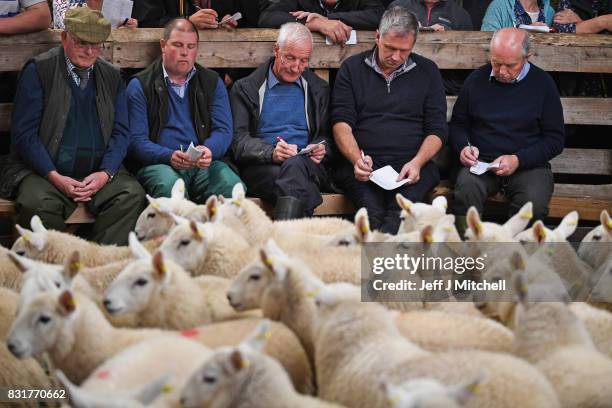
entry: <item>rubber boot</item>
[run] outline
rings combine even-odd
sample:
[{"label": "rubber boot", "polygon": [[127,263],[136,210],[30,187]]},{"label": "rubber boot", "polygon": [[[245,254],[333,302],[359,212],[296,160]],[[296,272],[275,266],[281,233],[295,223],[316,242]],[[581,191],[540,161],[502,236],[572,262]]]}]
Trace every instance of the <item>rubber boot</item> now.
[{"label": "rubber boot", "polygon": [[273,216],[274,220],[287,220],[301,218],[304,216],[304,211],[303,206],[300,200],[294,197],[290,196],[284,196],[278,198],[275,206]]},{"label": "rubber boot", "polygon": [[455,225],[460,238],[463,240],[465,237],[464,238],[465,233],[468,228],[467,221],[467,216],[455,216]]}]

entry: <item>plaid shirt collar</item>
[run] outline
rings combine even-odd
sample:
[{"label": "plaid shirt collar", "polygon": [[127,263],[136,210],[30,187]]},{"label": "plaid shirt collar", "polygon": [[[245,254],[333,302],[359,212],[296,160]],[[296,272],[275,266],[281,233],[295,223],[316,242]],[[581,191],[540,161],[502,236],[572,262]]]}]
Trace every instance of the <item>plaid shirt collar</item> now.
[{"label": "plaid shirt collar", "polygon": [[[79,69],[70,61],[68,57],[65,57],[65,59],[67,67],[68,72],[72,78],[75,82],[77,86],[80,86],[80,78],[74,71],[75,68]],[[88,76],[88,79],[91,78],[92,73],[94,68],[94,65],[91,66],[87,68],[86,68]]]}]

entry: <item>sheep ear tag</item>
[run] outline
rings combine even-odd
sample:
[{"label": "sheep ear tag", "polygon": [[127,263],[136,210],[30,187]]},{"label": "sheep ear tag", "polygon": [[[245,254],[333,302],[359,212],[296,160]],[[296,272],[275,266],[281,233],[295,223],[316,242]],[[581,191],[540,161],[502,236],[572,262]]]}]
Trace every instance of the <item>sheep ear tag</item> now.
[{"label": "sheep ear tag", "polygon": [[60,294],[59,300],[59,310],[61,314],[65,316],[73,312],[76,308],[76,303],[72,293],[69,291],[65,291]]}]

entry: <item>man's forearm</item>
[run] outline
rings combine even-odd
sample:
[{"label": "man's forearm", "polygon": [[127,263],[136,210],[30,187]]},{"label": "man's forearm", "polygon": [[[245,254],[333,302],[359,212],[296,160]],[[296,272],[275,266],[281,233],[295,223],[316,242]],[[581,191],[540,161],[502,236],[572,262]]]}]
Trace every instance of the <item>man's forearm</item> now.
[{"label": "man's forearm", "polygon": [[353,164],[361,158],[360,149],[356,141],[351,128],[347,123],[340,122],[333,125],[333,134],[335,142],[343,156]]},{"label": "man's forearm", "polygon": [[442,146],[442,142],[438,136],[434,135],[428,135],[424,140],[416,156],[412,160],[421,167],[422,167],[436,155]]},{"label": "man's forearm", "polygon": [[0,34],[22,34],[45,30],[51,25],[51,15],[47,3],[43,2],[27,8],[26,10],[12,17],[0,19]]}]

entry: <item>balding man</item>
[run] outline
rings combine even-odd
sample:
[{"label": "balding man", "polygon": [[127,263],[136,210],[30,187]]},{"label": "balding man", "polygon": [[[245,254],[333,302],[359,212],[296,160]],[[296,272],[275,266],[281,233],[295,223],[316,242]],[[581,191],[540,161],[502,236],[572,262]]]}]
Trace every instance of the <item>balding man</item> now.
[{"label": "balding man", "polygon": [[[240,168],[242,177],[251,195],[257,196],[275,204],[275,219],[289,219],[312,215],[314,210],[321,202],[320,189],[327,184],[327,173],[322,162],[327,156],[330,133],[327,114],[329,97],[328,84],[308,69],[309,59],[312,52],[313,40],[309,29],[298,23],[288,23],[281,26],[272,58],[247,77],[236,82],[230,94],[234,124],[233,157]],[[300,154],[303,148],[310,153]]]},{"label": "balding man", "polygon": [[[516,213],[522,205],[529,201],[533,203],[534,219],[544,218],[548,212],[548,203],[553,191],[553,178],[549,161],[562,152],[565,139],[563,112],[558,92],[552,79],[546,72],[529,62],[530,52],[529,37],[525,31],[507,27],[496,32],[491,41],[490,63],[476,70],[468,77],[455,105],[450,126],[450,141],[463,167],[459,171],[454,191],[454,213],[460,217],[465,215],[468,208],[473,205],[481,214],[487,197],[501,191],[510,201],[510,215]],[[469,169],[479,161],[493,164],[491,169],[480,175],[473,174]]]}]

